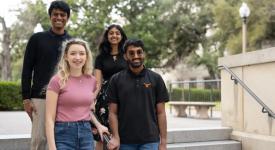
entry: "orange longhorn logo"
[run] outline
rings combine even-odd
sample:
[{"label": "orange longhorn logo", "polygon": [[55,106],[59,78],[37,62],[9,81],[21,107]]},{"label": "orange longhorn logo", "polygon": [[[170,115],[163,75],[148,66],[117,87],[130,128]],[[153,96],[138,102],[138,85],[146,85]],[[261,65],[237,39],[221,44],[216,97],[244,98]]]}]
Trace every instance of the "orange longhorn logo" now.
[{"label": "orange longhorn logo", "polygon": [[147,88],[151,87],[151,83],[144,83],[145,88]]}]

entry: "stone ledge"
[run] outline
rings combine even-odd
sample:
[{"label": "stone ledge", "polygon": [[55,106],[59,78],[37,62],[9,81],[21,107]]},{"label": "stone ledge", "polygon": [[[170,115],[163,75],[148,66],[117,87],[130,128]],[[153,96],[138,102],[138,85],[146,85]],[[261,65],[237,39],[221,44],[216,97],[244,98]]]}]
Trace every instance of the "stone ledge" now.
[{"label": "stone ledge", "polygon": [[24,139],[29,138],[32,136],[29,134],[17,134],[7,135],[3,134],[5,135],[0,135],[0,140],[7,139]]},{"label": "stone ledge", "polygon": [[30,148],[30,134],[20,134],[16,135],[0,135],[0,141],[1,149],[8,150],[29,150]]},{"label": "stone ledge", "polygon": [[251,133],[247,133],[239,131],[233,131],[231,137],[232,139],[240,141],[242,144],[242,149],[247,150],[274,150],[275,144],[275,138],[274,136],[266,135],[255,134]]},{"label": "stone ledge", "polygon": [[178,129],[168,130],[167,141],[167,143],[171,144],[174,143],[183,143],[194,142],[209,141],[222,140],[226,140],[230,139],[230,135],[232,131],[232,129],[228,127],[215,127],[209,128],[211,127],[206,127],[204,128],[196,128]]},{"label": "stone ledge", "polygon": [[245,53],[246,54],[241,54],[226,56],[218,59],[218,65],[225,65],[230,68],[235,67],[245,66],[257,64],[274,62],[275,60],[275,47],[270,48],[261,50],[254,51]]},{"label": "stone ledge", "polygon": [[223,140],[221,141],[216,141],[200,142],[186,143],[168,144],[167,147],[168,150],[241,150],[241,143],[237,141],[229,140]]}]

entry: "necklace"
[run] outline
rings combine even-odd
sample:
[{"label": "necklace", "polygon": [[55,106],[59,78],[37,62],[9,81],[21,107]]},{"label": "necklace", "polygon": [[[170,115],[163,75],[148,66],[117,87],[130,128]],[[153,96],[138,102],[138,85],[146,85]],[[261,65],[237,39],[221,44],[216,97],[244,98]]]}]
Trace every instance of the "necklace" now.
[{"label": "necklace", "polygon": [[83,81],[82,75],[78,76],[70,76],[74,81],[75,82],[82,83]]}]

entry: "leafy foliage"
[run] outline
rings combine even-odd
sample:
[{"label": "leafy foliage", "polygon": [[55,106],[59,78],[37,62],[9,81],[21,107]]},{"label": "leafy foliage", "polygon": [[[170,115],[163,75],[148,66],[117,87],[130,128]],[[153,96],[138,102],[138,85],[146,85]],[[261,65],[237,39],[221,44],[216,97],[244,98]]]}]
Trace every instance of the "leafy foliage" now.
[{"label": "leafy foliage", "polygon": [[11,27],[12,31],[11,32],[11,44],[10,46],[12,50],[11,52],[13,61],[12,65],[13,69],[12,73],[13,79],[17,80],[20,78],[22,65],[22,59],[28,39],[33,33],[35,26],[39,23],[42,25],[43,29],[48,29],[50,26],[49,17],[46,10],[46,4],[44,4],[42,0],[38,0],[34,3],[31,1],[25,0],[21,3],[25,6],[24,9],[19,9],[15,10],[18,14],[17,16],[18,20]]},{"label": "leafy foliage", "polygon": [[[217,24],[217,35],[222,38],[220,43],[226,45],[224,46],[230,54],[234,54],[242,52],[241,48],[242,42],[241,38],[242,34],[242,19],[240,18],[238,10],[241,5],[239,1],[235,0],[228,1],[222,0],[216,0],[213,9],[215,21]],[[275,15],[272,11],[275,7],[275,5],[272,1],[268,0],[259,1],[257,0],[247,0],[247,3],[251,11],[251,13],[248,19],[247,27],[248,41],[248,51],[252,51],[255,50],[260,49],[264,46],[263,42],[267,40],[274,39],[275,31],[271,26],[275,26],[274,20],[272,21]]]},{"label": "leafy foliage", "polygon": [[[234,0],[137,0],[133,1],[129,0],[67,0],[72,9],[70,21],[67,29],[72,36],[82,38],[89,42],[92,51],[96,55],[98,44],[102,36],[105,27],[112,23],[117,23],[122,25],[126,33],[129,38],[140,38],[144,40],[146,51],[146,67],[172,67],[184,59],[189,55],[189,63],[195,66],[203,65],[207,68],[211,78],[218,78],[219,74],[216,68],[217,64],[217,58],[223,56],[225,52],[232,54],[241,53],[241,40],[242,20],[239,16],[239,8],[242,1]],[[12,27],[12,44],[13,66],[20,68],[19,61],[21,62],[23,53],[27,40],[33,32],[33,29],[37,23],[41,24],[45,31],[50,27],[46,6],[42,0],[37,0],[35,3],[30,0],[24,0],[24,7],[18,9],[18,20]],[[245,0],[252,11],[248,21],[248,51],[259,49],[264,47],[264,41],[272,41],[275,37],[275,15],[272,10],[275,8],[275,4],[269,0]],[[13,73],[16,77],[20,73]],[[19,68],[14,70],[20,72]]]},{"label": "leafy foliage", "polygon": [[193,101],[204,102],[208,102],[221,101],[221,99],[220,90],[216,89],[202,89],[192,88],[188,89],[178,88],[173,88],[170,94],[171,96],[171,101]]},{"label": "leafy foliage", "polygon": [[42,0],[38,0],[34,3],[30,1],[25,0],[22,4],[26,6],[26,9],[19,9],[15,10],[18,14],[17,19],[18,17],[18,21],[13,24],[11,28],[12,28],[12,33],[11,37],[12,41],[11,46],[13,50],[13,57],[15,60],[21,57],[22,57],[27,41],[32,34],[35,27],[39,22],[42,25],[43,29],[48,29],[50,26],[49,18],[47,12],[46,8],[46,4],[44,4]]},{"label": "leafy foliage", "polygon": [[20,93],[20,86],[18,82],[0,82],[0,110],[21,110],[23,109],[22,100]]}]

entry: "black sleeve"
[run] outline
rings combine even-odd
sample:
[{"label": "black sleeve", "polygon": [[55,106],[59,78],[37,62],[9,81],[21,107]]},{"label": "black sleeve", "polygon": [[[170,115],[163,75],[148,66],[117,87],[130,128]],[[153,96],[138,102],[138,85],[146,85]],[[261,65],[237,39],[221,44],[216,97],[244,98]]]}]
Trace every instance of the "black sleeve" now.
[{"label": "black sleeve", "polygon": [[33,70],[35,61],[36,50],[37,46],[37,36],[33,35],[32,35],[27,44],[24,57],[22,73],[21,78],[21,85],[22,95],[23,99],[30,99],[31,97],[31,92],[32,74]]},{"label": "black sleeve", "polygon": [[159,75],[157,76],[157,80],[156,93],[157,103],[163,102],[167,102],[169,101],[169,97],[167,89],[163,80],[161,76]]},{"label": "black sleeve", "polygon": [[98,55],[95,60],[95,67],[93,68],[101,70],[103,69],[103,65],[102,60],[103,62],[103,57],[100,55]]},{"label": "black sleeve", "polygon": [[118,90],[116,85],[117,81],[117,74],[113,76],[112,76],[109,82],[109,84],[107,92],[108,102],[111,103],[118,103],[118,94],[117,90]]}]

